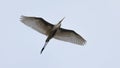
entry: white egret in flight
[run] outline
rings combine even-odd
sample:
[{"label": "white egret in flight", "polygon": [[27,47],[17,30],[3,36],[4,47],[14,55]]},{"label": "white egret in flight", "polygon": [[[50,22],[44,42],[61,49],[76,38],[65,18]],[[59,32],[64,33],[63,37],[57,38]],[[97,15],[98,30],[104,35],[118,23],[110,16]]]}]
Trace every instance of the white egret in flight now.
[{"label": "white egret in flight", "polygon": [[36,17],[32,17],[22,16],[21,18],[21,22],[22,22],[26,25],[30,27],[43,34],[47,36],[47,38],[43,47],[41,50],[41,54],[43,51],[50,39],[54,38],[60,40],[72,43],[80,45],[84,45],[86,42],[86,40],[81,36],[74,31],[72,30],[61,28],[59,27],[61,27],[61,23],[64,19],[64,18],[57,23],[59,24],[54,25],[46,21],[42,18]]}]

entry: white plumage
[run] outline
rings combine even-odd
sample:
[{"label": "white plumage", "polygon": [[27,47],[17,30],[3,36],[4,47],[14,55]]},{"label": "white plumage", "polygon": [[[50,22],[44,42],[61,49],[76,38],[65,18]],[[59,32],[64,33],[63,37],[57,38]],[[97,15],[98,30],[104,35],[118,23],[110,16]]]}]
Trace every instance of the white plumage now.
[{"label": "white plumage", "polygon": [[80,45],[84,45],[86,42],[87,41],[83,38],[81,37],[83,36],[81,36],[75,32],[75,31],[62,28],[60,28],[61,24],[61,22],[62,22],[64,18],[56,25],[51,24],[44,20],[43,18],[33,17],[22,16],[21,19],[22,22],[26,25],[30,27],[43,34],[48,36],[48,39],[47,37],[46,42],[44,46],[41,51],[41,54],[47,44],[51,38],[53,38],[64,41],[76,44]]}]

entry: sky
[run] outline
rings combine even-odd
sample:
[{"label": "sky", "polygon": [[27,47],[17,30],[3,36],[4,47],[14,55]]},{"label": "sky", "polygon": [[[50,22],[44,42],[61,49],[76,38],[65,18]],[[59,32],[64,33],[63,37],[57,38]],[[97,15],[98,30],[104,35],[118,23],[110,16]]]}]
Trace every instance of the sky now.
[{"label": "sky", "polygon": [[[0,0],[0,20],[1,18],[0,33],[0,68],[120,68],[120,16],[120,0]],[[64,16],[65,18],[61,27],[64,28],[71,29],[75,31],[87,40],[87,42],[85,46],[80,46],[78,45],[65,42],[54,39],[50,40],[42,55],[40,55],[40,51],[44,44],[47,37],[28,27],[22,23],[20,21],[20,17],[21,15],[30,16],[42,17],[43,18],[47,21],[53,24],[55,24],[59,22]]]}]

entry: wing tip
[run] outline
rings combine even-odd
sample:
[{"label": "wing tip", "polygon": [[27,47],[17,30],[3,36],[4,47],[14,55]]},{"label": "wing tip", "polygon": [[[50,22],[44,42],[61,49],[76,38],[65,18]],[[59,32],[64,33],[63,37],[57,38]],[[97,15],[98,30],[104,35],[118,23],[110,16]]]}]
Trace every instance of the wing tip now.
[{"label": "wing tip", "polygon": [[23,21],[26,17],[27,16],[21,15],[20,20],[22,23]]},{"label": "wing tip", "polygon": [[20,19],[22,19],[27,18],[27,16],[21,15]]},{"label": "wing tip", "polygon": [[87,41],[85,39],[81,45],[83,46],[86,45]]},{"label": "wing tip", "polygon": [[86,45],[87,41],[83,39],[84,40],[81,40],[78,42],[75,43],[82,46]]},{"label": "wing tip", "polygon": [[21,14],[20,20],[23,24],[24,23],[29,20],[30,20],[29,17],[22,15]]}]

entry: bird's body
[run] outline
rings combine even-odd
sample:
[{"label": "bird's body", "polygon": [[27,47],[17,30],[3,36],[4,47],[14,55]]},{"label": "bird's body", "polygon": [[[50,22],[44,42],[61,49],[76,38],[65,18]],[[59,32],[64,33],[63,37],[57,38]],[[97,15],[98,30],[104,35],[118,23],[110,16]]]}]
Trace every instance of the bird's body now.
[{"label": "bird's body", "polygon": [[42,18],[34,17],[30,17],[22,16],[21,21],[25,24],[36,30],[41,33],[48,36],[45,42],[45,44],[41,51],[42,54],[43,51],[50,39],[54,38],[57,39],[68,42],[74,43],[80,45],[84,45],[86,41],[86,40],[81,37],[80,35],[75,32],[76,31],[61,28],[60,29],[61,23],[62,22],[64,18],[60,21],[59,22],[58,24],[54,25],[49,23]]}]

